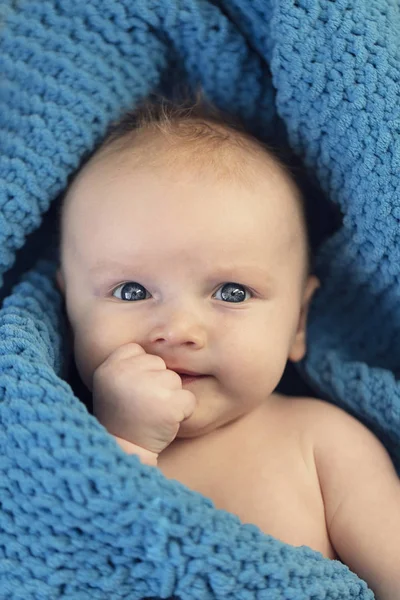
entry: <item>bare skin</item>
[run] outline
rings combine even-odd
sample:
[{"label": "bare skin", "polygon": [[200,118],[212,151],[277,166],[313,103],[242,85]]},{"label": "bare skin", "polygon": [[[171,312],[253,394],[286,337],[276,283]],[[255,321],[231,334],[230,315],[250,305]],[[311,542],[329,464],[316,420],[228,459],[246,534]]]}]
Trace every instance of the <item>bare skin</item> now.
[{"label": "bare skin", "polygon": [[335,559],[337,555],[330,541],[325,518],[324,504],[313,454],[312,440],[303,412],[299,420],[298,415],[305,407],[310,408],[309,400],[301,398],[290,398],[274,393],[269,402],[262,405],[246,416],[207,435],[190,440],[178,439],[158,456],[158,466],[165,476],[180,482],[212,499],[217,507],[236,514],[243,522],[255,524],[266,533],[294,546],[306,545],[320,552],[328,558]]},{"label": "bare skin", "polygon": [[[56,279],[63,294],[74,339],[75,360],[82,380],[92,393],[96,416],[126,452],[138,454],[143,462],[158,467],[166,477],[176,479],[213,499],[218,508],[228,510],[279,539],[296,546],[307,545],[329,558],[338,557],[369,584],[379,600],[400,600],[400,576],[397,562],[400,551],[400,484],[388,454],[373,434],[343,411],[322,401],[306,398],[289,399],[274,393],[288,360],[301,361],[306,351],[306,320],[311,300],[319,281],[306,270],[305,231],[294,188],[282,171],[265,156],[252,162],[251,186],[230,176],[223,181],[216,178],[212,167],[194,171],[183,153],[173,169],[161,163],[156,167],[137,166],[127,150],[124,155],[111,155],[90,163],[73,186],[63,220],[62,264]],[[205,376],[191,382],[179,374],[185,369]],[[245,154],[236,163],[245,165]]]}]

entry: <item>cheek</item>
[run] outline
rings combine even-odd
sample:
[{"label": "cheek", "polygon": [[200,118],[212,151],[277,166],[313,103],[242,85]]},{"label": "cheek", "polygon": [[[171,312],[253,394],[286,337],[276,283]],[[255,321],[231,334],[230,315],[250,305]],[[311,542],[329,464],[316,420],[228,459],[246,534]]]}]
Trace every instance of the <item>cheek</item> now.
[{"label": "cheek", "polygon": [[82,380],[89,389],[92,390],[92,380],[93,374],[97,367],[105,361],[112,352],[122,345],[132,340],[132,335],[128,336],[128,328],[108,314],[105,314],[101,311],[92,310],[76,321],[73,329],[74,339],[74,351],[75,359],[78,371]]},{"label": "cheek", "polygon": [[82,331],[76,330],[74,337],[74,353],[76,365],[81,378],[90,391],[92,388],[92,380],[93,374],[97,367],[104,361],[107,356],[105,350],[94,335],[81,335]]},{"label": "cheek", "polygon": [[233,390],[257,389],[261,392],[272,392],[279,382],[285,368],[289,351],[291,335],[291,330],[287,323],[282,325],[283,315],[273,309],[259,315],[257,319],[245,320],[237,326],[224,329],[230,334],[221,337],[219,355],[223,357],[221,367],[229,375],[226,379]]}]

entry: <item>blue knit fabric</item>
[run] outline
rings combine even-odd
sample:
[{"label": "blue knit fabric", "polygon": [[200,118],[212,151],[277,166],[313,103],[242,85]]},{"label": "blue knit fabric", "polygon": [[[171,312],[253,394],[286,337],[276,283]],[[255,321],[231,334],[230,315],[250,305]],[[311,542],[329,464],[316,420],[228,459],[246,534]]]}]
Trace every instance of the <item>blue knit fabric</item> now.
[{"label": "blue knit fabric", "polygon": [[[244,600],[366,600],[374,597],[365,584],[338,561],[329,561],[307,547],[294,548],[264,534],[224,511],[215,511],[211,501],[166,478],[156,469],[142,465],[136,457],[124,454],[63,380],[65,321],[61,299],[54,285],[55,260],[41,260],[28,271],[28,258],[15,262],[17,251],[27,245],[28,235],[46,222],[45,211],[65,188],[69,177],[102,138],[109,122],[155,89],[181,77],[193,87],[200,83],[212,101],[242,117],[249,127],[269,134],[283,122],[291,146],[318,180],[324,192],[344,213],[343,227],[319,250],[317,270],[323,284],[310,314],[309,352],[301,370],[323,396],[354,413],[381,437],[400,471],[400,406],[398,382],[400,347],[399,206],[400,126],[400,12],[394,0],[1,0],[0,15],[0,272],[6,276],[13,271],[18,283],[4,301],[0,319],[0,599],[22,600],[139,598],[179,596],[182,600],[231,599]],[[44,246],[50,245],[51,231],[44,229]],[[36,249],[30,259],[42,259],[45,253]]]}]

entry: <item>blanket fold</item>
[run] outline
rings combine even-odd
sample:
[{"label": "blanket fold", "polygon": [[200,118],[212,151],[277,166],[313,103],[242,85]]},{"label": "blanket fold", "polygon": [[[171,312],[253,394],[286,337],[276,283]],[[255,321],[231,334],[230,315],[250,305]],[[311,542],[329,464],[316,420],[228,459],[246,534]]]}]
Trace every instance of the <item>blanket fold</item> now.
[{"label": "blanket fold", "polygon": [[[239,116],[262,139],[283,133],[327,197],[344,213],[342,228],[319,249],[316,271],[323,284],[311,309],[308,337],[309,352],[299,369],[321,396],[353,413],[382,439],[400,473],[400,405],[399,392],[400,288],[399,234],[400,88],[399,8],[389,0],[89,0],[3,0],[0,10],[0,272],[5,282],[0,322],[0,598],[28,600],[176,597],[186,600],[226,599],[250,600],[373,599],[368,586],[339,561],[330,561],[307,547],[290,547],[223,511],[216,510],[211,501],[125,454],[74,394],[64,375],[68,354],[65,315],[54,281],[57,253],[50,250],[55,226],[47,211],[58,200],[73,173],[99,143],[110,122],[155,90],[167,91],[180,79],[194,89],[199,83],[214,104]],[[41,242],[24,256],[30,235],[41,227]]]}]

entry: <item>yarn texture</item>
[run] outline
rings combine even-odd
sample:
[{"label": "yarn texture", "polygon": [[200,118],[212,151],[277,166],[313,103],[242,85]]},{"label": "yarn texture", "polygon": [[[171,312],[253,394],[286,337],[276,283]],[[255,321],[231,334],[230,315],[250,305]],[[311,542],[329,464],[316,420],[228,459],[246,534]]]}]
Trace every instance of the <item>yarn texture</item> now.
[{"label": "yarn texture", "polygon": [[[184,81],[193,88],[200,84],[213,103],[238,115],[252,130],[269,136],[284,131],[290,146],[318,181],[324,195],[343,211],[342,227],[318,250],[317,271],[323,285],[312,305],[308,334],[308,355],[298,368],[323,397],[354,414],[380,437],[400,472],[400,403],[398,382],[400,347],[400,37],[400,7],[393,0],[5,0],[0,5],[0,267],[3,300],[0,312],[0,599],[14,600],[179,598],[183,600],[372,600],[374,596],[365,583],[340,562],[329,560],[309,548],[289,546],[213,506],[212,501],[140,463],[137,457],[126,455],[74,394],[64,377],[67,355],[65,314],[55,280],[56,256],[52,249],[53,233],[48,211],[66,188],[70,176],[101,140],[110,122],[154,91],[170,89],[174,81]],[[36,231],[41,231],[40,243],[31,243]]]}]

